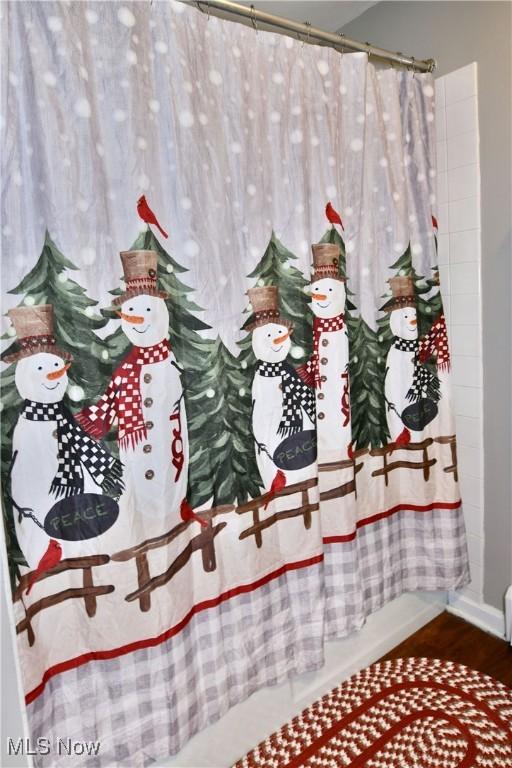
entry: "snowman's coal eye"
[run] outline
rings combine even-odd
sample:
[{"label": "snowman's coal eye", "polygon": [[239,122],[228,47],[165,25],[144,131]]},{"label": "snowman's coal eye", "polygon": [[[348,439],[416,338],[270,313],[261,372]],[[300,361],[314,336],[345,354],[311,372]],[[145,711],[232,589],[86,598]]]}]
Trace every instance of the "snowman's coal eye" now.
[{"label": "snowman's coal eye", "polygon": [[151,311],[151,308],[149,307],[147,307],[146,311],[149,312]]},{"label": "snowman's coal eye", "polygon": [[329,288],[329,292],[332,292],[333,289],[331,288]]},{"label": "snowman's coal eye", "polygon": [[133,307],[130,307],[129,310],[131,313],[133,311]]},{"label": "snowman's coal eye", "polygon": [[57,362],[55,362],[54,365],[54,367],[58,367],[59,363]]},{"label": "snowman's coal eye", "polygon": [[38,366],[38,370],[42,370],[42,366]]}]

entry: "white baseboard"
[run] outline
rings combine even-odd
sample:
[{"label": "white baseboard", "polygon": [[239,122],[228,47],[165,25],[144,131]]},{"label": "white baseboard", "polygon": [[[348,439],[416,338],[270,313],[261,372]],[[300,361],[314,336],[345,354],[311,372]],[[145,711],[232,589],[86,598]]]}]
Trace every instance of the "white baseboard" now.
[{"label": "white baseboard", "polygon": [[481,629],[498,637],[504,639],[505,637],[505,613],[483,602],[478,602],[467,596],[454,592],[450,592],[446,609],[451,613],[473,624]]},{"label": "white baseboard", "polygon": [[299,712],[316,698],[325,693],[359,670],[374,662],[446,609],[447,592],[404,594],[369,617],[362,629],[341,640],[329,642],[325,650],[325,665],[316,672],[297,677],[281,685],[260,690],[230,710],[220,720],[194,736],[179,754],[154,765],[169,768],[225,768],[229,766]]}]

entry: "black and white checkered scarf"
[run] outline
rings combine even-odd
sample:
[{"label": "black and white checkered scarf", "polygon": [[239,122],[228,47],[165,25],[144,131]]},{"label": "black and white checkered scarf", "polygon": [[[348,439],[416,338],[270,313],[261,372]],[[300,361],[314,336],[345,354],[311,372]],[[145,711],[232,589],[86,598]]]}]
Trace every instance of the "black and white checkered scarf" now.
[{"label": "black and white checkered scarf", "polygon": [[302,430],[303,426],[302,407],[306,412],[311,420],[315,422],[315,392],[300,377],[292,366],[285,362],[272,363],[261,361],[256,372],[265,377],[281,377],[283,400],[283,414],[278,430],[278,434],[285,436],[293,434]]},{"label": "black and white checkered scarf", "polygon": [[394,347],[401,351],[410,352],[414,352],[414,372],[412,385],[406,396],[409,401],[416,402],[427,397],[438,403],[440,397],[440,383],[438,377],[426,367],[419,362],[419,339],[409,340],[399,338],[395,338]]},{"label": "black and white checkered scarf", "polygon": [[22,416],[30,421],[56,421],[58,469],[49,489],[57,497],[66,497],[82,493],[84,488],[83,465],[106,494],[118,499],[125,487],[122,480],[123,464],[110,454],[103,445],[92,438],[77,424],[68,408],[61,402],[48,404],[25,400]]}]

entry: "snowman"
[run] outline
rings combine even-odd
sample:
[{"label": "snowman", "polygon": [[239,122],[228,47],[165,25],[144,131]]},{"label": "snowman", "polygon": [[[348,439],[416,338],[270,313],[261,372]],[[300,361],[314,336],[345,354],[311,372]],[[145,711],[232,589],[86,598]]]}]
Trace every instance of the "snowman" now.
[{"label": "snowman", "polygon": [[351,439],[349,377],[348,373],[349,355],[348,339],[344,313],[346,296],[345,279],[339,272],[339,246],[329,243],[320,243],[312,246],[314,271],[309,289],[311,293],[311,307],[315,316],[313,325],[314,341],[312,358],[297,371],[311,387],[315,387],[318,443],[318,455],[321,463],[349,459]]},{"label": "snowman", "polygon": [[383,311],[390,313],[390,328],[395,340],[388,353],[386,363],[385,392],[388,428],[392,443],[407,444],[412,440],[420,440],[423,429],[437,414],[437,407],[436,403],[439,398],[439,381],[428,369],[420,364],[418,352],[419,347],[416,302],[413,278],[406,276],[398,276],[389,279],[393,297],[382,307]]},{"label": "snowman", "polygon": [[254,313],[245,327],[252,332],[252,347],[258,362],[252,386],[252,425],[256,448],[257,465],[266,491],[273,491],[311,476],[315,472],[316,444],[314,437],[315,402],[312,390],[304,383],[295,370],[286,360],[291,347],[292,323],[281,317],[278,307],[278,289],[274,285],[249,289],[248,294]]},{"label": "snowman", "polygon": [[[6,362],[16,362],[15,385],[24,403],[13,433],[13,454],[10,471],[10,495],[13,505],[16,533],[20,547],[30,568],[35,570],[52,541],[58,540],[60,557],[93,554],[97,549],[97,537],[117,520],[117,505],[114,517],[104,513],[105,494],[118,499],[122,489],[122,465],[100,444],[87,435],[76,423],[71,413],[62,401],[68,385],[67,372],[73,356],[55,346],[53,305],[12,308],[9,313],[17,334],[16,350],[5,355]],[[52,515],[52,511],[59,509],[59,514]]]},{"label": "snowman", "polygon": [[121,319],[121,328],[134,347],[114,373],[106,391],[98,403],[82,411],[76,419],[92,436],[101,437],[116,421],[121,459],[124,465],[126,490],[122,500],[134,511],[136,518],[144,515],[143,534],[151,528],[153,533],[163,532],[180,521],[180,504],[187,493],[188,449],[187,426],[180,372],[168,341],[169,315],[165,301],[167,294],[159,290],[157,284],[157,252],[149,250],[136,250],[121,253],[126,289],[113,303]]}]

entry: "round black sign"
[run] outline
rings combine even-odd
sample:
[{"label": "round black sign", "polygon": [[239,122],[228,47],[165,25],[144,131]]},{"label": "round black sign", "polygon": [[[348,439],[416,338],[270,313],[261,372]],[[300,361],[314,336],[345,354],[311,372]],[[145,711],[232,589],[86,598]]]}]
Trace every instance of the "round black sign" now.
[{"label": "round black sign", "polygon": [[407,428],[416,431],[421,431],[438,415],[438,407],[435,401],[429,398],[423,398],[406,407],[403,411],[401,417],[404,424]]},{"label": "round black sign", "polygon": [[57,501],[45,517],[44,528],[48,535],[53,538],[74,541],[92,539],[107,531],[115,522],[119,513],[118,504],[111,498],[102,494],[86,493],[72,496]]},{"label": "round black sign", "polygon": [[292,470],[301,469],[310,465],[316,461],[317,453],[317,438],[315,430],[305,430],[296,433],[286,438],[276,449],[274,453],[273,460],[277,467],[284,470]]}]

